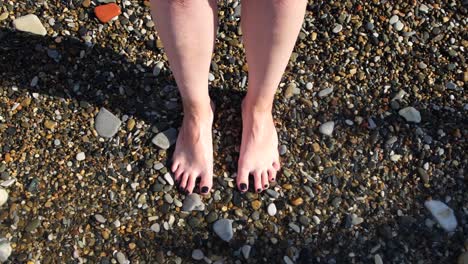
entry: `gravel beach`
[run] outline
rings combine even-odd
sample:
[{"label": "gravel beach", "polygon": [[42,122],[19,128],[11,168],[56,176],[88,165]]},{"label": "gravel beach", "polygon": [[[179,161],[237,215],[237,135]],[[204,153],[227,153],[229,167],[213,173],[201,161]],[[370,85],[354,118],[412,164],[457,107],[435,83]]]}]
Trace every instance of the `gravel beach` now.
[{"label": "gravel beach", "polygon": [[468,101],[464,90],[468,81],[467,51],[468,1],[309,1],[305,19],[293,53],[277,93],[274,114],[279,138],[282,168],[276,182],[265,192],[240,194],[235,183],[241,133],[240,104],[245,93],[248,67],[245,61],[240,24],[241,0],[219,1],[220,24],[209,76],[211,96],[216,106],[213,135],[215,165],[213,190],[206,196],[178,192],[169,169],[178,129],[181,123],[181,101],[162,45],[150,16],[149,2],[141,0],[79,0],[0,1],[0,263],[304,263],[447,263],[468,264],[468,171]]}]

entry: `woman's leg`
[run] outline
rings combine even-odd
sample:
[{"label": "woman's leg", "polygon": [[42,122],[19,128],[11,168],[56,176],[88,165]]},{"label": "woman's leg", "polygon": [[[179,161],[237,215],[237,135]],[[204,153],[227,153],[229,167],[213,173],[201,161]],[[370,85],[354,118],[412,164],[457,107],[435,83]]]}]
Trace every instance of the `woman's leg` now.
[{"label": "woman's leg", "polygon": [[173,158],[172,170],[181,190],[187,193],[193,193],[197,177],[201,177],[200,186],[200,193],[208,193],[212,185],[213,167],[212,132],[211,128],[213,117],[208,90],[208,82],[209,68],[212,55],[217,24],[217,7],[216,0],[151,0],[151,14],[155,21],[155,25],[161,39],[182,98],[184,117],[179,133]]},{"label": "woman's leg", "polygon": [[270,182],[275,180],[276,174],[280,167],[278,149],[278,139],[272,116],[272,108],[274,96],[291,54],[304,17],[307,0],[242,0],[242,16],[241,20],[244,37],[244,42],[249,70],[248,91],[243,103],[242,110],[243,125],[242,140],[238,167],[237,186],[242,191],[247,191],[250,173],[254,176],[255,191],[259,192],[268,187]]}]

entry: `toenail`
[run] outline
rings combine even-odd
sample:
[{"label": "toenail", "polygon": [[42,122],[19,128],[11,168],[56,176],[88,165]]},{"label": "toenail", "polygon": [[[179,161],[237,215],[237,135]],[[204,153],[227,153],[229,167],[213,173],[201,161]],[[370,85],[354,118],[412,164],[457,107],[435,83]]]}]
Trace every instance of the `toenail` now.
[{"label": "toenail", "polygon": [[265,183],[264,188],[268,188],[269,186],[270,185],[266,184]]},{"label": "toenail", "polygon": [[204,187],[203,186],[201,190],[202,192],[203,193],[207,193],[208,192],[208,188],[209,187],[205,186]]},{"label": "toenail", "polygon": [[261,187],[260,189],[259,187],[257,190],[258,193],[262,191]]},{"label": "toenail", "polygon": [[247,185],[245,183],[241,183],[240,186],[241,190],[243,191],[247,189]]},{"label": "toenail", "polygon": [[180,192],[184,192],[184,188],[180,186],[178,187],[180,188],[178,188]]},{"label": "toenail", "polygon": [[275,181],[275,178],[272,178],[272,181]]}]

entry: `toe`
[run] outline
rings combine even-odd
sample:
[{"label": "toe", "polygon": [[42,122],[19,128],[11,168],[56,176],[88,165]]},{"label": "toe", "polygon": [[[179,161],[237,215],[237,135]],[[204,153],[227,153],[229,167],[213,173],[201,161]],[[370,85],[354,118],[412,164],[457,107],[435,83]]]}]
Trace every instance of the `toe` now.
[{"label": "toe", "polygon": [[184,192],[188,183],[189,175],[187,172],[185,172],[182,174],[181,181],[180,179],[179,191]]},{"label": "toe", "polygon": [[248,189],[248,183],[249,171],[245,169],[241,169],[238,171],[237,178],[237,185],[240,191],[243,192],[247,191]]},{"label": "toe", "polygon": [[192,173],[192,175],[191,173],[187,182],[186,191],[187,194],[191,194],[192,193],[196,183],[196,178],[197,180],[198,175],[194,173]]},{"label": "toe", "polygon": [[277,171],[273,168],[271,169],[269,169],[268,172],[268,178],[270,182],[274,182],[276,179]]},{"label": "toe", "polygon": [[269,186],[268,176],[268,172],[267,171],[263,171],[262,174],[262,181],[263,189],[267,189]]},{"label": "toe", "polygon": [[182,167],[182,166],[179,165],[177,169],[174,173],[174,178],[176,182],[180,182],[181,181],[184,170]]},{"label": "toe", "polygon": [[171,167],[171,171],[174,173],[176,172],[178,168],[180,163],[178,161],[174,161]]},{"label": "toe", "polygon": [[254,174],[254,181],[255,191],[258,193],[262,191],[263,190],[262,181],[262,172],[260,171],[254,171],[253,176]]},{"label": "toe", "polygon": [[272,164],[274,169],[278,171],[279,169],[280,171],[280,166],[281,168],[279,160],[277,160],[272,163],[274,164]]},{"label": "toe", "polygon": [[204,173],[201,175],[200,188],[200,192],[201,194],[205,194],[209,193],[210,190],[212,186],[212,177],[211,173]]}]

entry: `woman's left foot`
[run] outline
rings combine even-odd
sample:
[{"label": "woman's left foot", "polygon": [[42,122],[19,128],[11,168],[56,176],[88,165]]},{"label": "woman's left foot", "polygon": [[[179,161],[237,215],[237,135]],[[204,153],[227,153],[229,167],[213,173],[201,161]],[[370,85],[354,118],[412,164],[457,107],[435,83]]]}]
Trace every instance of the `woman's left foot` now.
[{"label": "woman's left foot", "polygon": [[271,110],[259,110],[253,108],[249,105],[242,103],[242,117],[243,121],[242,138],[239,161],[238,162],[237,185],[241,192],[246,192],[249,187],[249,175],[252,174],[254,178],[254,187],[256,192],[260,192],[269,187],[270,182],[275,181],[277,172],[280,168],[278,145],[278,136],[274,124]]}]

